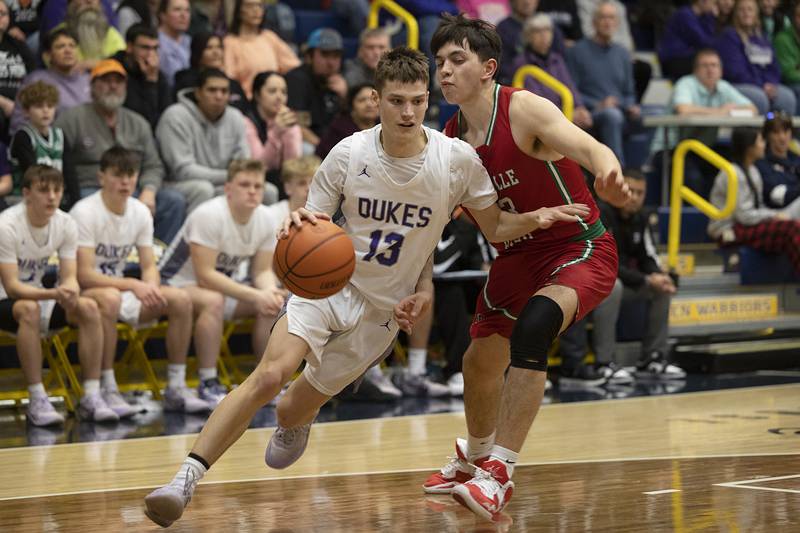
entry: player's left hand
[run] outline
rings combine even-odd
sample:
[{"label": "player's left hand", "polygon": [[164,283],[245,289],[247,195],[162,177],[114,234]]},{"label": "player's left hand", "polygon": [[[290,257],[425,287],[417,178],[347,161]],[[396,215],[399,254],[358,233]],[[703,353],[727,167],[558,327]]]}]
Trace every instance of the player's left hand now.
[{"label": "player's left hand", "polygon": [[618,169],[612,169],[609,173],[597,174],[594,184],[595,191],[600,198],[605,201],[616,207],[622,207],[630,200],[630,193],[629,188],[622,175]]},{"label": "player's left hand", "polygon": [[536,229],[547,229],[557,222],[576,222],[578,217],[582,218],[590,215],[590,208],[584,204],[571,204],[545,208],[541,208],[532,212],[536,225]]},{"label": "player's left hand", "polygon": [[429,309],[432,301],[432,296],[429,292],[421,291],[408,296],[395,305],[394,310],[394,318],[401,330],[405,331],[407,334],[411,334],[414,323]]},{"label": "player's left hand", "polygon": [[79,296],[79,288],[68,285],[59,285],[56,289],[56,300],[66,311],[71,312],[77,307]]},{"label": "player's left hand", "polygon": [[278,239],[284,239],[288,237],[289,231],[292,225],[299,227],[301,226],[304,219],[312,224],[316,224],[318,220],[331,220],[331,217],[327,214],[319,212],[312,212],[303,207],[289,213],[289,215],[283,222],[281,228],[278,234]]}]

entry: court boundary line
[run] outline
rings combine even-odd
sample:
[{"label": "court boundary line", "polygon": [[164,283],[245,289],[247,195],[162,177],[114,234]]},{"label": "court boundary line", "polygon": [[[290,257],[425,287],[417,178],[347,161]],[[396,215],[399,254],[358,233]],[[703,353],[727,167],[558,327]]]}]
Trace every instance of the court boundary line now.
[{"label": "court boundary line", "polygon": [[[716,454],[692,456],[669,456],[578,460],[570,461],[534,462],[517,463],[516,468],[522,467],[620,462],[653,461],[704,459],[757,457],[788,456],[800,456],[800,452],[767,452],[767,453],[733,454]],[[228,484],[295,480],[346,477],[364,475],[402,474],[406,473],[429,472],[435,469],[435,468],[420,468],[393,470],[384,470],[353,472],[310,474],[301,474],[292,476],[242,479],[200,482],[199,485],[207,486]],[[154,489],[163,485],[146,485],[131,487],[118,487],[54,493],[47,493],[22,496],[0,497],[0,502],[28,499],[47,498],[88,494],[105,493]],[[798,473],[790,477],[800,477]],[[725,484],[711,484],[716,486]]]},{"label": "court boundary line", "polygon": [[800,494],[800,490],[794,489],[788,489],[776,487],[765,487],[753,485],[751,483],[762,483],[787,479],[800,478],[800,474],[794,474],[790,475],[764,478],[756,478],[745,480],[713,484],[716,486],[731,488],[737,488],[755,490],[760,490],[778,492],[793,493]]},{"label": "court boundary line", "polygon": [[[800,382],[766,385],[736,388],[666,394],[651,396],[639,396],[627,398],[610,398],[575,402],[542,404],[540,409],[565,408],[610,402],[626,402],[631,403],[635,402],[661,400],[666,397],[673,398],[693,397],[698,395],[721,394],[760,389],[767,389],[797,387]],[[173,439],[184,438],[198,435],[199,433],[179,434],[117,439],[102,441],[61,443],[43,446],[23,446],[4,448],[0,448],[0,454],[7,453],[11,451],[46,449],[54,447],[98,445],[122,442],[136,442],[155,439]],[[330,424],[343,425],[379,421],[386,421],[400,419],[410,419],[424,417],[440,417],[465,416],[463,411],[440,413],[429,413],[395,416],[386,418],[378,417],[353,420],[335,420],[316,423],[317,426]],[[275,430],[274,426],[259,428],[248,428],[246,432],[262,432]]]}]

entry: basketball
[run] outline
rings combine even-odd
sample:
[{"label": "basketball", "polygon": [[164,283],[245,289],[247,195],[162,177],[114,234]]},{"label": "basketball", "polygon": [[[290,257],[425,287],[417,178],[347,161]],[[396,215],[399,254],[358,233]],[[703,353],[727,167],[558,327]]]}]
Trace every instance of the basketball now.
[{"label": "basketball", "polygon": [[355,266],[355,252],[350,238],[340,227],[326,220],[319,220],[316,225],[305,221],[301,227],[291,226],[288,238],[278,240],[273,259],[273,268],[276,275],[281,281],[286,289],[299,296],[311,299],[324,298],[336,293],[346,285],[353,273]]}]

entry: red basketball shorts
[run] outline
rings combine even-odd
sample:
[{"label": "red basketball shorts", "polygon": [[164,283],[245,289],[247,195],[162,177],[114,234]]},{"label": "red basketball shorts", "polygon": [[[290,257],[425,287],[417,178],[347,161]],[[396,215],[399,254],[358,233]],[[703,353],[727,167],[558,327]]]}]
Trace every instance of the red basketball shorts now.
[{"label": "red basketball shorts", "polygon": [[618,258],[615,240],[608,232],[590,241],[567,241],[534,248],[498,257],[492,265],[487,282],[478,298],[475,315],[469,332],[474,339],[498,334],[509,339],[518,316],[532,296],[542,288],[549,285],[561,285],[572,288],[578,293],[578,308],[575,320],[579,320],[601,303],[612,290],[618,273]]}]

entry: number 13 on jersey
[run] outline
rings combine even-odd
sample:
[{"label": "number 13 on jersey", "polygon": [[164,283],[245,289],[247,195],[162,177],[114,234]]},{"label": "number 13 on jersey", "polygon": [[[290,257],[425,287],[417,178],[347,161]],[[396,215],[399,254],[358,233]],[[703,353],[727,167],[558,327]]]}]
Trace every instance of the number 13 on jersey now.
[{"label": "number 13 on jersey", "polygon": [[[370,235],[371,240],[369,252],[363,258],[364,261],[371,261],[374,259],[380,264],[386,266],[392,266],[397,262],[404,239],[403,235],[393,232],[388,233],[384,236],[382,230],[375,230]],[[384,252],[378,253],[378,248],[382,240],[389,248]]]}]

